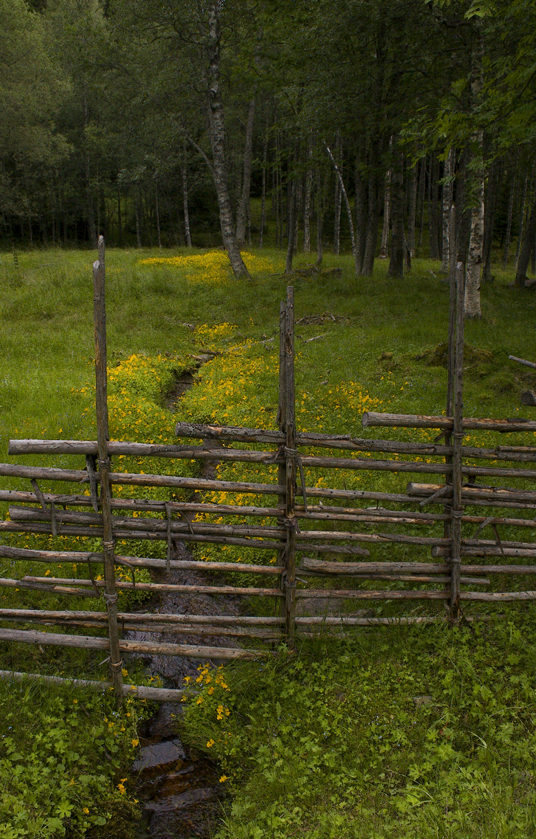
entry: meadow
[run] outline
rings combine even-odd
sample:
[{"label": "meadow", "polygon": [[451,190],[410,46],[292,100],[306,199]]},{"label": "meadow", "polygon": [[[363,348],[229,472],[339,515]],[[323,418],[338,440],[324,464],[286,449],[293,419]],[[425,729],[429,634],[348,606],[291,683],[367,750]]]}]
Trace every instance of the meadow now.
[{"label": "meadow", "polygon": [[[186,706],[180,734],[219,762],[229,794],[219,836],[226,839],[303,836],[313,839],[436,837],[521,837],[535,835],[536,732],[534,726],[536,609],[522,604],[489,611],[486,623],[453,629],[447,627],[366,629],[338,641],[304,641],[295,657],[281,653],[274,661],[201,670]],[[324,268],[341,268],[343,273],[284,276],[284,253],[266,250],[245,256],[253,280],[234,281],[222,252],[110,251],[106,252],[111,438],[173,444],[175,419],[274,428],[276,423],[279,304],[290,281],[295,288],[297,421],[299,429],[365,435],[360,424],[363,410],[439,414],[445,411],[446,377],[441,345],[447,338],[448,286],[434,261],[415,260],[412,272],[400,283],[386,278],[387,263],[378,261],[373,278],[354,279],[351,258],[326,255]],[[0,785],[0,838],[132,836],[138,812],[127,769],[138,747],[136,725],[152,708],[135,700],[117,711],[110,697],[0,681]],[[9,438],[96,438],[93,393],[92,252],[55,250],[0,254],[1,301],[0,460],[6,463]],[[482,291],[482,320],[466,323],[465,416],[520,417],[519,393],[534,386],[533,372],[508,360],[509,354],[535,361],[533,326],[536,302],[533,291],[512,288],[513,272],[497,270]],[[42,649],[1,642],[0,668],[105,678],[105,668],[79,652]],[[0,605],[65,607],[60,597],[2,587]],[[178,373],[192,369],[197,379],[172,412],[167,405]],[[24,546],[51,544],[51,538],[6,536],[3,541]],[[0,560],[0,574],[7,578],[30,571]],[[45,465],[80,466],[74,457],[54,456]],[[16,461],[42,465],[44,459],[29,455]],[[51,777],[65,778],[49,796]],[[15,488],[16,482],[0,479],[0,488]],[[142,556],[161,547],[140,545]],[[166,467],[145,461],[146,472]],[[308,262],[303,255],[296,258],[296,269]],[[200,356],[212,357],[196,371]]]}]

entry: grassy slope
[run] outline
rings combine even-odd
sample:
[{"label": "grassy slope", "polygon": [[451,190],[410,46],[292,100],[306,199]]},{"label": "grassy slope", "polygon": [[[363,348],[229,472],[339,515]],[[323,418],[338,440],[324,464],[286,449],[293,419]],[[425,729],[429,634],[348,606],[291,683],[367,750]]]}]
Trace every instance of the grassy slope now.
[{"label": "grassy slope", "polygon": [[[532,609],[516,606],[504,627],[493,625],[477,636],[428,630],[402,633],[366,632],[336,648],[306,649],[294,664],[230,673],[229,745],[220,742],[217,709],[197,704],[188,715],[188,733],[202,746],[212,739],[236,795],[224,834],[229,837],[344,836],[532,836],[533,769],[532,672],[534,658]],[[373,279],[353,279],[350,258],[327,258],[325,264],[344,267],[342,277],[294,278],[297,318],[329,312],[345,320],[297,325],[297,375],[301,427],[361,433],[359,412],[367,406],[363,393],[382,403],[378,408],[401,412],[440,413],[445,405],[445,369],[425,363],[446,335],[448,288],[437,276],[438,264],[417,260],[413,272],[399,284],[385,279],[386,263],[378,263]],[[279,300],[284,296],[283,255],[272,251],[250,284],[235,283],[224,269],[197,270],[139,264],[148,253],[110,251],[107,256],[107,293],[110,364],[138,354],[170,353],[179,368],[191,363],[190,355],[209,347],[224,354],[202,370],[199,382],[183,403],[183,415],[200,421],[227,413],[224,422],[274,425],[277,399],[276,346],[257,342],[277,337]],[[0,460],[7,461],[8,437],[94,437],[90,393],[80,392],[92,376],[91,260],[89,252],[50,251],[21,254],[17,271],[11,254],[0,255],[1,303]],[[519,414],[519,390],[532,385],[532,372],[508,362],[508,353],[534,360],[532,336],[535,297],[507,286],[512,277],[497,270],[495,283],[483,289],[483,319],[467,325],[466,342],[493,355],[470,357],[466,375],[465,414],[504,417]],[[1,666],[53,672],[55,667],[80,668],[81,661],[2,644]],[[32,693],[28,692],[11,725],[24,732],[32,719]],[[126,436],[143,436],[144,424],[125,418],[116,427]],[[87,712],[98,725],[104,713],[88,701]],[[173,442],[171,422],[161,420],[169,442]],[[433,696],[419,707],[413,699],[418,695]],[[8,707],[11,694],[3,689],[0,702]],[[80,466],[68,458],[56,458],[55,463]],[[9,591],[1,603],[14,602]],[[28,455],[26,463],[43,462]]]}]

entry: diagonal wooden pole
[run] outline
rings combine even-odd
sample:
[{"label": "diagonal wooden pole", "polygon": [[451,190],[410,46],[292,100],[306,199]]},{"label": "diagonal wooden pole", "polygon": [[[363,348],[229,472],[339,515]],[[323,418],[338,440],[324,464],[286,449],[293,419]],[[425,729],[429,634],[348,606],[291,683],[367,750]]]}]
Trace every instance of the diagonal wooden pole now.
[{"label": "diagonal wooden pole", "polygon": [[107,610],[110,653],[110,667],[113,687],[117,701],[122,703],[123,693],[122,662],[120,653],[117,612],[117,594],[115,580],[114,542],[111,505],[110,462],[108,450],[109,435],[107,393],[107,360],[105,294],[105,245],[103,236],[99,236],[98,245],[98,258],[93,265],[94,293],[95,364],[96,382],[96,409],[98,444],[98,461],[100,480],[100,502],[103,520],[103,545],[105,590],[104,595]]}]

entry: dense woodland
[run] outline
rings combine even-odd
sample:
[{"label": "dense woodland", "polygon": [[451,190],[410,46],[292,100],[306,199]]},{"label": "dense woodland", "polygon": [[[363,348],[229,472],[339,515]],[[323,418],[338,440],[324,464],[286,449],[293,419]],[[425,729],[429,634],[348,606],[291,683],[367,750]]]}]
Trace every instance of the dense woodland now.
[{"label": "dense woodland", "polygon": [[536,75],[536,8],[532,0],[333,0],[329,5],[311,0],[11,0],[0,1],[0,238],[5,247],[95,244],[99,231],[115,246],[206,246],[224,243],[236,276],[248,275],[240,255],[241,243],[287,247],[287,272],[297,251],[353,251],[356,275],[371,275],[375,257],[389,258],[389,275],[400,278],[416,253],[441,260],[444,271],[454,259],[466,263],[466,314],[479,315],[479,282],[491,277],[491,254],[517,266],[516,282],[522,286],[536,254],[536,174],[534,150]]}]

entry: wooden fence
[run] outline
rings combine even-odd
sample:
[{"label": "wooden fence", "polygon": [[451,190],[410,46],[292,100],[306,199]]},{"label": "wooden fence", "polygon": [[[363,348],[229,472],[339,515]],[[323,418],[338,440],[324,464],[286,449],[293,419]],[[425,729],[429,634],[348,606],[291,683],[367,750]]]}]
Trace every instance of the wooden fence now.
[{"label": "wooden fence", "polygon": [[[294,374],[294,307],[292,287],[281,305],[278,430],[177,424],[176,435],[198,444],[162,445],[109,441],[106,390],[106,338],[104,307],[104,243],[94,267],[98,441],[12,440],[9,454],[75,454],[84,458],[85,468],[73,469],[0,464],[0,476],[29,480],[32,489],[0,490],[0,501],[9,501],[9,519],[0,523],[0,531],[101,539],[102,551],[36,550],[0,545],[0,556],[23,562],[86,564],[86,578],[24,575],[0,580],[1,586],[103,600],[107,610],[0,609],[0,639],[108,651],[112,685],[118,697],[131,690],[149,698],[174,699],[182,692],[122,684],[122,655],[129,653],[181,655],[218,660],[259,657],[283,641],[292,649],[298,636],[377,624],[420,623],[441,619],[441,615],[414,614],[415,601],[442,601],[452,622],[459,619],[465,601],[496,603],[536,599],[536,590],[497,591],[496,579],[511,577],[530,579],[536,574],[536,545],[530,538],[535,527],[536,491],[525,488],[536,476],[534,446],[495,446],[490,448],[462,445],[466,431],[536,432],[536,423],[527,420],[467,419],[462,416],[463,328],[463,271],[459,268],[452,282],[449,336],[449,376],[446,417],[364,413],[363,427],[399,427],[437,430],[440,436],[431,442],[367,438],[302,432],[296,428]],[[214,615],[120,612],[117,593],[131,590],[226,595],[272,599],[272,615]],[[110,459],[120,455],[254,465],[258,474],[267,471],[266,482],[112,471]],[[117,579],[117,569],[201,570],[206,581],[201,585]],[[246,558],[236,562],[175,559],[176,543],[240,548]],[[167,558],[157,559],[117,554],[118,541],[157,540],[167,544]],[[122,637],[127,630],[198,636],[198,644],[133,640]],[[391,492],[369,488],[375,472],[410,477],[410,483]],[[84,484],[90,494],[42,492],[39,481]],[[352,612],[352,606],[382,601],[392,612],[388,617]],[[113,496],[119,486],[144,488],[138,499]],[[57,626],[64,632],[11,628],[12,624]],[[150,499],[148,489],[167,487],[171,500]],[[515,540],[505,538],[505,528],[524,529],[528,537]],[[206,500],[211,491],[233,497],[233,503]],[[211,646],[213,638],[231,638],[241,646]],[[341,475],[332,487],[309,477]],[[357,473],[364,475],[365,490],[349,486]],[[506,478],[521,484],[520,488],[504,488],[496,483]],[[392,607],[397,601],[414,609],[407,614]],[[77,634],[83,627],[102,634]]]}]

